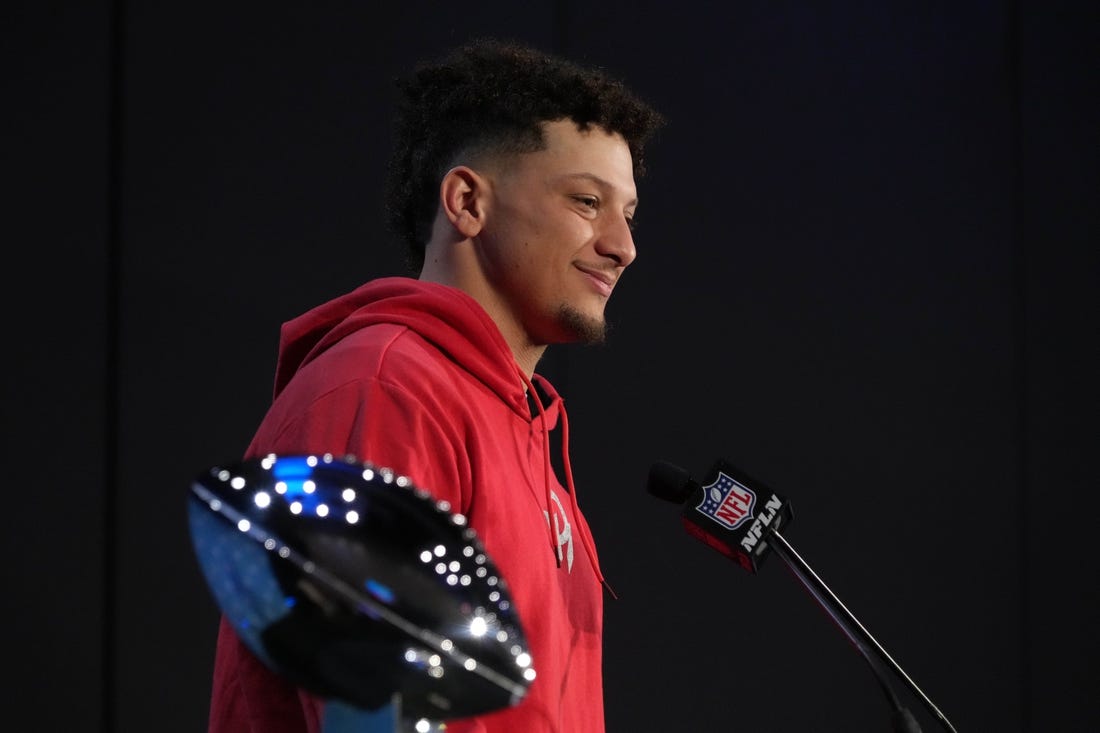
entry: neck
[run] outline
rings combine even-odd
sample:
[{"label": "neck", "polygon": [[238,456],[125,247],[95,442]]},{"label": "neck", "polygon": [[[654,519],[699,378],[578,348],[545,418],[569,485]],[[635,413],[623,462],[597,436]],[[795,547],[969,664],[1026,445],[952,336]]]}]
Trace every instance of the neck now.
[{"label": "neck", "polygon": [[524,349],[517,349],[516,346],[510,343],[510,346],[517,363],[526,375],[528,379],[532,378],[537,364],[545,351],[546,346],[537,346],[531,345]]},{"label": "neck", "polygon": [[546,344],[534,344],[517,320],[481,278],[476,276],[481,271],[471,268],[457,267],[446,258],[433,253],[430,248],[419,277],[420,281],[431,282],[456,288],[466,293],[479,303],[496,325],[508,345],[519,368],[530,380],[546,348]]}]

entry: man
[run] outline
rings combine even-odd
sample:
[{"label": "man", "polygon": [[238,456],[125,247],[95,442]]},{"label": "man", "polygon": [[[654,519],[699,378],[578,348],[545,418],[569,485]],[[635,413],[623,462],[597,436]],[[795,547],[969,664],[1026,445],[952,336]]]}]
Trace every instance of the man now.
[{"label": "man", "polygon": [[[436,64],[422,66],[403,84],[390,182],[390,221],[408,245],[419,279],[386,278],[370,282],[283,325],[273,404],[249,447],[249,454],[345,453],[405,474],[467,517],[506,580],[528,639],[537,675],[524,700],[514,708],[449,723],[448,731],[598,733],[604,731],[601,665],[603,583],[592,537],[578,506],[568,458],[568,426],[562,400],[534,369],[548,344],[604,339],[604,305],[636,253],[631,230],[644,144],[661,122],[659,115],[610,77],[521,46],[478,41]],[[210,726],[216,733],[319,731],[323,703],[274,675],[249,653],[223,618],[218,641]],[[561,429],[561,476],[554,476],[549,433]]]}]

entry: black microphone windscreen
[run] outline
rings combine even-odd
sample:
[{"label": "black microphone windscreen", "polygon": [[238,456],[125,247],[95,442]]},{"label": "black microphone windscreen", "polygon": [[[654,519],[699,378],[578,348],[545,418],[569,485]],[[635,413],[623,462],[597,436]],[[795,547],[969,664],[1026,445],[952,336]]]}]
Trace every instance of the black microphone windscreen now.
[{"label": "black microphone windscreen", "polygon": [[648,493],[663,500],[679,504],[684,503],[698,485],[686,470],[666,461],[658,461],[651,466],[647,487]]}]

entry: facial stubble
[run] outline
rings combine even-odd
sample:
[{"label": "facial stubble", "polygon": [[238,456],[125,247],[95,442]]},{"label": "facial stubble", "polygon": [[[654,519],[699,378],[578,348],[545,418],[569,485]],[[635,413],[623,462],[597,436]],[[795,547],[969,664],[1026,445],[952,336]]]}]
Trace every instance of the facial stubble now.
[{"label": "facial stubble", "polygon": [[590,345],[603,344],[606,339],[608,328],[607,322],[602,316],[597,318],[585,314],[568,304],[561,304],[558,311],[558,322],[564,332],[570,336],[572,341]]}]

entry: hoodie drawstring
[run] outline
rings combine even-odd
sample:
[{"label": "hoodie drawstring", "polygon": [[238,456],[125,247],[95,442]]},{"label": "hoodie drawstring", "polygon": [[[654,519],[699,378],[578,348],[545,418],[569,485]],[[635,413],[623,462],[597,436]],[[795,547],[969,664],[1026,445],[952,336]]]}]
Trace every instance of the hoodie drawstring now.
[{"label": "hoodie drawstring", "polygon": [[[594,541],[581,516],[576,494],[569,455],[569,440],[568,419],[563,400],[559,395],[558,401],[562,427],[562,457],[565,479],[575,523],[593,571],[599,583],[606,588],[613,598],[618,598],[602,574],[596,553]],[[551,467],[549,433],[546,422],[545,409],[532,382],[525,373],[519,372],[537,408],[542,429],[542,439],[544,470],[544,499],[548,516],[556,523],[553,511],[550,474]],[[548,520],[548,530],[559,569],[563,560],[561,547],[559,541],[560,528],[552,526]]]}]

